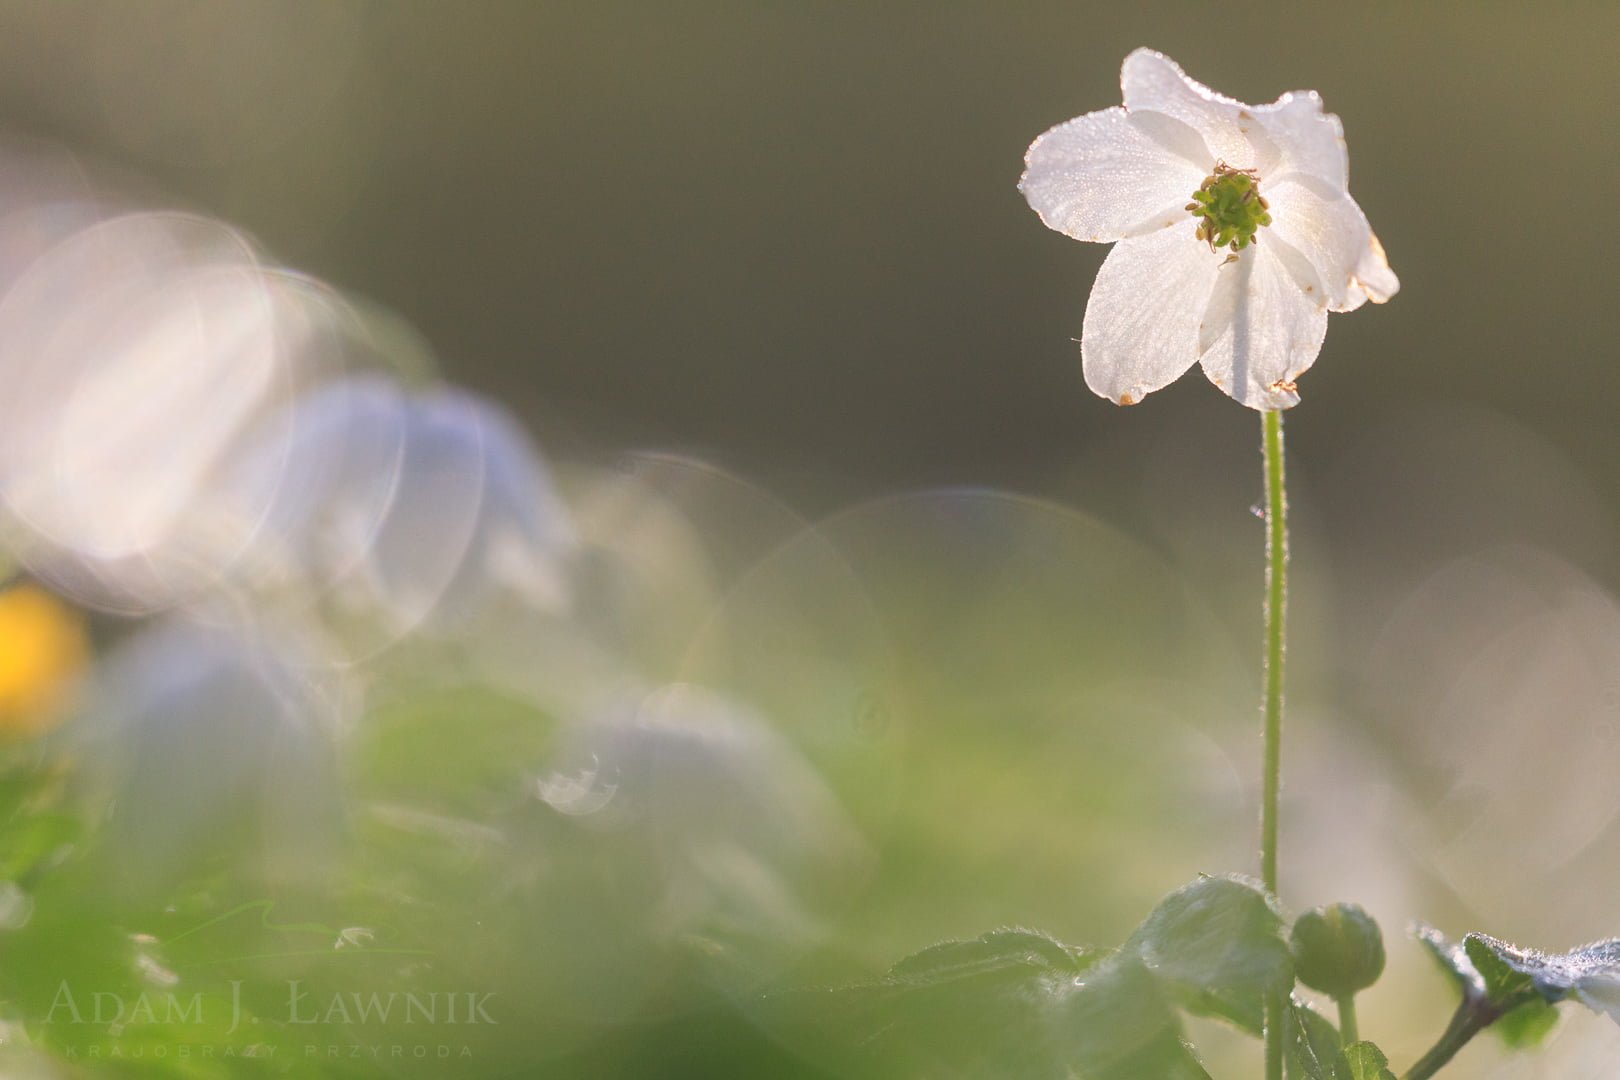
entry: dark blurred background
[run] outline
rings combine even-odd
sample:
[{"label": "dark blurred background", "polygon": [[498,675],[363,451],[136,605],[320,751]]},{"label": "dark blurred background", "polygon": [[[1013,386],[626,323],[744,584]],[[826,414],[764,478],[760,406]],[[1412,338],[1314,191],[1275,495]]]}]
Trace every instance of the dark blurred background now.
[{"label": "dark blurred background", "polygon": [[1610,419],[1620,398],[1620,332],[1608,303],[1618,267],[1612,178],[1620,173],[1612,65],[1620,8],[1593,4],[1245,5],[1164,4],[348,2],[223,3],[159,0],[134,4],[19,1],[1,7],[0,118],[152,178],[171,197],[245,227],[288,262],[398,310],[424,331],[453,377],[513,402],[538,422],[544,443],[696,448],[755,475],[807,470],[836,477],[845,495],[925,483],[987,482],[1050,490],[1054,471],[1106,438],[1203,445],[1251,439],[1252,419],[1193,378],[1124,416],[1083,389],[1076,345],[1087,290],[1104,252],[1043,230],[1015,191],[1024,146],[1047,125],[1118,102],[1118,62],[1133,46],[1153,45],[1217,90],[1257,103],[1290,88],[1315,87],[1346,123],[1353,187],[1406,286],[1389,308],[1335,320],[1295,421],[1297,455],[1320,459],[1395,405],[1462,400],[1485,404],[1544,432],[1614,482]]}]

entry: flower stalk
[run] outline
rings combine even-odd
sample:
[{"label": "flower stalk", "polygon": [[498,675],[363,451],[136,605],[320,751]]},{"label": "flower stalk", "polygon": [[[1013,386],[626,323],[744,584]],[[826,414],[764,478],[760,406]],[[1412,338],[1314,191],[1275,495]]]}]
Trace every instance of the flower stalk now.
[{"label": "flower stalk", "polygon": [[[1274,897],[1278,894],[1278,810],[1280,787],[1285,644],[1287,538],[1284,454],[1281,411],[1271,410],[1262,413],[1265,492],[1266,562],[1264,621],[1263,765],[1261,831],[1261,875],[1264,888]],[[1268,1000],[1265,1030],[1266,1080],[1283,1080],[1283,1048],[1287,997],[1276,993]]]},{"label": "flower stalk", "polygon": [[1339,1018],[1339,1031],[1342,1044],[1347,1047],[1360,1041],[1358,1024],[1354,994],[1346,994],[1337,998],[1336,1002]]},{"label": "flower stalk", "polygon": [[1427,1080],[1448,1063],[1474,1037],[1500,1017],[1501,1013],[1486,1002],[1478,1000],[1465,1000],[1459,1007],[1445,1031],[1434,1046],[1402,1076],[1401,1080]]},{"label": "flower stalk", "polygon": [[1266,890],[1275,896],[1278,892],[1278,814],[1281,762],[1280,744],[1283,706],[1286,614],[1287,516],[1284,470],[1284,453],[1281,412],[1265,411],[1263,416],[1263,448],[1266,497],[1266,570],[1264,618],[1264,733],[1261,841],[1261,877]]}]

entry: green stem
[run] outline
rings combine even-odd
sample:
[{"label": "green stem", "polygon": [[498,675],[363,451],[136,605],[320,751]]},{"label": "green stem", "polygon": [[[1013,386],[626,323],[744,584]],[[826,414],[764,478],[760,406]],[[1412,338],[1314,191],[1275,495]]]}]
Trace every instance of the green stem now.
[{"label": "green stem", "polygon": [[[1281,765],[1280,743],[1283,707],[1287,537],[1282,420],[1280,411],[1263,412],[1263,448],[1266,497],[1266,571],[1264,618],[1264,734],[1261,833],[1261,875],[1265,889],[1275,897],[1278,892],[1278,811]],[[1282,1080],[1286,997],[1276,994],[1268,1001],[1265,1031],[1265,1063],[1267,1080]]]},{"label": "green stem", "polygon": [[1500,1016],[1500,1012],[1480,1002],[1465,1001],[1458,1009],[1447,1028],[1435,1045],[1403,1076],[1401,1080],[1426,1080],[1437,1072],[1453,1058],[1459,1050]]},{"label": "green stem", "polygon": [[1264,1027],[1265,1049],[1265,1070],[1266,1080],[1283,1080],[1285,1040],[1289,1021],[1288,1014],[1288,997],[1280,992],[1268,993],[1265,1002],[1265,1020]]},{"label": "green stem", "polygon": [[1275,896],[1278,891],[1278,811],[1281,765],[1280,743],[1283,707],[1287,545],[1286,502],[1284,479],[1284,455],[1281,412],[1271,410],[1263,414],[1263,447],[1265,464],[1267,557],[1265,624],[1264,743],[1261,839],[1261,877],[1266,890]]},{"label": "green stem", "polygon": [[1338,1008],[1340,1036],[1341,1042],[1346,1047],[1360,1041],[1354,995],[1347,994],[1336,999]]}]

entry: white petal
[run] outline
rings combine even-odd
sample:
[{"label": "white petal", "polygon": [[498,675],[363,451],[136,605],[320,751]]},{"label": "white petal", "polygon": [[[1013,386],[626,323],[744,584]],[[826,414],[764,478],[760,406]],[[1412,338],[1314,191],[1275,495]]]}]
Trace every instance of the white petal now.
[{"label": "white petal", "polygon": [[1190,219],[1184,207],[1205,178],[1205,171],[1167,150],[1118,106],[1082,116],[1048,130],[1029,147],[1019,188],[1047,226],[1079,240],[1112,241],[1160,229]]},{"label": "white petal", "polygon": [[1576,981],[1573,996],[1591,1010],[1607,1013],[1616,1023],[1620,1023],[1620,980],[1607,973],[1586,976]]},{"label": "white petal", "polygon": [[1331,310],[1342,311],[1359,305],[1355,280],[1359,265],[1368,252],[1371,233],[1364,214],[1352,198],[1299,173],[1292,179],[1264,187],[1274,224],[1261,232],[1262,244],[1279,240],[1303,257],[1315,274],[1304,272],[1298,261],[1286,259],[1289,253],[1279,252],[1289,264],[1299,285],[1318,304],[1325,303]]},{"label": "white petal", "polygon": [[1135,403],[1183,374],[1198,358],[1198,321],[1207,304],[1222,258],[1196,240],[1190,219],[1184,228],[1168,229],[1117,243],[1100,269],[1088,302],[1082,336],[1083,369],[1087,385],[1098,394],[1124,406]]},{"label": "white petal", "polygon": [[1381,304],[1391,298],[1400,288],[1399,280],[1389,265],[1384,249],[1374,234],[1369,233],[1369,244],[1357,265],[1355,277],[1357,285],[1372,302]]},{"label": "white petal", "polygon": [[1346,191],[1348,182],[1347,154],[1341,122],[1337,116],[1323,111],[1321,99],[1313,90],[1287,93],[1270,105],[1256,107],[1253,111],[1275,151],[1275,159],[1262,164],[1263,175],[1271,179],[1281,179],[1297,172],[1314,178],[1337,192]]},{"label": "white petal", "polygon": [[1173,60],[1151,49],[1139,48],[1124,60],[1121,76],[1124,105],[1131,112],[1145,111],[1167,116],[1188,126],[1201,136],[1212,157],[1235,168],[1251,168],[1259,164],[1260,156],[1248,135],[1260,127],[1245,104],[1218,94],[1187,76]]},{"label": "white petal", "polygon": [[1261,410],[1285,409],[1299,402],[1294,380],[1311,366],[1319,352],[1326,330],[1327,311],[1302,291],[1279,257],[1262,243],[1244,251],[1236,261],[1221,266],[1202,325],[1201,343],[1209,346],[1201,361],[1206,374],[1215,385],[1244,405]]}]

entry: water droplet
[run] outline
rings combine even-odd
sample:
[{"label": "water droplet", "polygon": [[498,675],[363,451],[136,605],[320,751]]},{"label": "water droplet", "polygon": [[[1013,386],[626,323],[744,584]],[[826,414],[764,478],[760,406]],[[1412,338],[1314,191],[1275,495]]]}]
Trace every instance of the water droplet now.
[{"label": "water droplet", "polygon": [[536,781],[538,797],[560,813],[571,816],[584,816],[599,811],[613,799],[619,788],[619,775],[617,767],[603,772],[598,755],[591,753],[591,764],[575,773],[554,772]]}]

